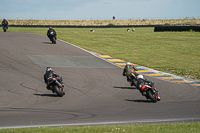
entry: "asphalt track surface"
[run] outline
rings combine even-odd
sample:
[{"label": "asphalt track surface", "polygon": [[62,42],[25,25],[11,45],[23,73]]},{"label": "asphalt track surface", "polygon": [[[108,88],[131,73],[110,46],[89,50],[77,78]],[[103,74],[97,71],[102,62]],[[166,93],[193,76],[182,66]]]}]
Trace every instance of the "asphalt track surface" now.
[{"label": "asphalt track surface", "polygon": [[[5,128],[33,127],[44,126],[63,126],[112,124],[149,123],[172,122],[195,122],[200,121],[200,88],[166,81],[152,77],[144,76],[150,81],[157,82],[156,86],[159,92],[161,98],[161,102],[153,103],[142,96],[136,88],[130,86],[130,85],[122,75],[122,68],[108,62],[64,41],[57,40],[57,44],[51,44],[47,37],[42,35],[27,33],[22,33],[0,32],[0,73],[1,77],[0,84],[0,129]],[[66,95],[63,97],[58,97],[49,90],[47,90],[43,78],[46,66],[51,66],[56,73],[63,77],[64,81]]]}]

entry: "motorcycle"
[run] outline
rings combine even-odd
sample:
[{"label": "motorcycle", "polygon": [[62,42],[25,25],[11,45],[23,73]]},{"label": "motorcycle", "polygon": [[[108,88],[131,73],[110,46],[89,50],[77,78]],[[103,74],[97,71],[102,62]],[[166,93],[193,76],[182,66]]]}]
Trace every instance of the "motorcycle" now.
[{"label": "motorcycle", "polygon": [[53,94],[55,91],[56,93],[59,97],[63,97],[61,96],[65,95],[63,81],[62,77],[58,77],[51,79],[48,83],[49,85],[52,89]]},{"label": "motorcycle", "polygon": [[8,28],[7,24],[6,26],[5,24],[3,27],[4,32],[6,32]]},{"label": "motorcycle", "polygon": [[56,44],[56,36],[52,30],[49,35],[49,37],[50,41],[54,44]]},{"label": "motorcycle", "polygon": [[150,82],[152,83],[146,84],[144,85],[141,90],[143,91],[141,92],[147,93],[145,95],[147,99],[151,99],[155,104],[157,101],[160,101],[160,96],[159,98],[158,92],[154,85],[157,83],[155,82],[156,83]]}]

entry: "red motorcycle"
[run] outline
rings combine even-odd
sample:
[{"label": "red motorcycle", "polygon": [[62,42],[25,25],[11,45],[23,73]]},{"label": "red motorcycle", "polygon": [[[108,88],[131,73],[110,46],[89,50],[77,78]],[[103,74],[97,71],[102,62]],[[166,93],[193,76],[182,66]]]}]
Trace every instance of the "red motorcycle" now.
[{"label": "red motorcycle", "polygon": [[151,99],[155,104],[157,101],[160,101],[160,96],[159,98],[158,92],[154,85],[156,84],[156,82],[154,83],[150,82],[152,83],[146,84],[144,85],[141,90],[142,90],[143,93],[147,93],[143,95],[145,95],[147,99]]},{"label": "red motorcycle", "polygon": [[48,83],[49,85],[52,89],[53,94],[55,91],[56,93],[59,97],[63,97],[61,96],[65,95],[63,81],[62,76],[61,78],[59,77],[55,77],[57,78],[50,79]]}]

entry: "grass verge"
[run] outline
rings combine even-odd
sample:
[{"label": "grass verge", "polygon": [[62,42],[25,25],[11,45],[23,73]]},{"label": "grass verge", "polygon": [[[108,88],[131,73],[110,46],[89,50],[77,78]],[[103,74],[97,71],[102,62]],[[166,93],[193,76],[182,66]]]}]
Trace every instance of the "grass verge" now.
[{"label": "grass verge", "polygon": [[[199,68],[200,64],[200,33],[198,32],[153,32],[154,28],[135,28],[135,32],[127,32],[126,29],[128,28],[100,28],[92,29],[96,32],[88,32],[91,30],[87,28],[55,28],[58,34],[58,38],[76,45],[81,47],[90,51],[98,52],[103,54],[107,54],[115,58],[117,58],[151,68],[161,71],[170,73],[189,78],[200,80],[200,72]],[[48,28],[9,28],[8,31],[11,32],[28,32],[41,34],[46,35]]]},{"label": "grass verge", "polygon": [[174,123],[170,124],[147,124],[149,125],[144,124],[124,125],[113,125],[93,126],[88,126],[68,127],[45,127],[33,128],[13,129],[4,129],[0,130],[0,132],[5,133],[12,133],[10,132],[19,133],[59,133],[104,133],[148,133],[185,133],[189,132],[190,133],[196,133],[200,132],[200,123]]}]

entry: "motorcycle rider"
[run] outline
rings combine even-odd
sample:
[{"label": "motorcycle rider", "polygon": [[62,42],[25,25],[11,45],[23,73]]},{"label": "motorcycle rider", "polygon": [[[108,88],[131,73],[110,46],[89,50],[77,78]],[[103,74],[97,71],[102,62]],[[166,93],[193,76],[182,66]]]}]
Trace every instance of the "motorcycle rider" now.
[{"label": "motorcycle rider", "polygon": [[57,35],[55,30],[51,27],[50,26],[48,32],[47,30],[47,35],[50,40],[50,33],[53,32],[53,34],[55,37],[56,40],[57,38],[56,37]]},{"label": "motorcycle rider", "polygon": [[[52,68],[51,67],[47,67],[46,69],[46,73],[44,75],[44,80],[47,85],[46,88],[49,90],[51,90],[50,86],[48,82],[52,79],[56,77],[61,77],[53,71],[52,72]],[[52,91],[54,94],[53,90]],[[63,85],[63,87],[64,87],[64,86]]]},{"label": "motorcycle rider", "polygon": [[2,24],[3,27],[7,27],[8,29],[8,21],[5,19],[3,19]]},{"label": "motorcycle rider", "polygon": [[144,79],[143,75],[138,75],[137,78],[137,86],[136,87],[144,97],[145,93],[142,92],[142,88],[145,84],[148,85],[146,84],[151,84],[151,81],[146,81],[148,80]]},{"label": "motorcycle rider", "polygon": [[[147,98],[147,94],[146,93],[142,91],[142,87],[145,85],[153,86],[152,85],[153,83],[152,82],[147,80],[148,79],[144,79],[143,75],[138,75],[137,78],[137,84],[136,88],[140,91],[141,94]],[[160,101],[160,98],[159,95],[157,100]]]},{"label": "motorcycle rider", "polygon": [[132,73],[134,73],[137,77],[138,73],[134,72],[138,70],[133,66],[135,65],[133,65],[129,62],[127,62],[126,65],[123,70],[123,74],[121,75],[126,76],[127,76],[127,81],[130,82],[131,86],[133,86],[134,85],[131,80],[130,75]]}]

